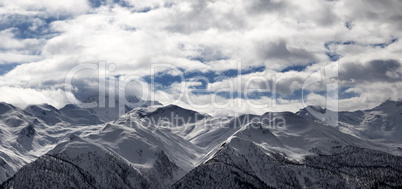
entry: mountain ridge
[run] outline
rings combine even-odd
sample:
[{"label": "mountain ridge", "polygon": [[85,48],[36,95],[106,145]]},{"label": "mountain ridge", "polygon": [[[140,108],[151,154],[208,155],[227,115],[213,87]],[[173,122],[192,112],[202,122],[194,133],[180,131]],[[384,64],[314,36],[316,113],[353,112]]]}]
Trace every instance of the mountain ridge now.
[{"label": "mountain ridge", "polygon": [[[402,145],[398,140],[386,143],[382,141],[370,139],[358,134],[345,132],[342,125],[333,126],[325,124],[325,120],[314,119],[300,113],[303,109],[296,113],[288,112],[268,112],[262,115],[245,114],[238,117],[229,116],[222,118],[203,114],[174,105],[160,106],[137,107],[112,121],[105,122],[98,118],[96,112],[74,105],[69,105],[57,110],[48,105],[40,105],[28,106],[25,110],[0,102],[0,142],[2,142],[0,157],[2,163],[0,169],[5,170],[1,176],[4,188],[21,188],[32,182],[39,182],[36,178],[47,176],[45,172],[40,172],[41,176],[29,175],[37,170],[47,169],[70,175],[72,180],[92,178],[82,183],[73,182],[71,187],[90,187],[101,188],[107,186],[120,186],[124,188],[135,188],[139,186],[146,188],[216,187],[222,186],[237,188],[248,187],[264,188],[311,187],[322,187],[328,184],[329,188],[348,187],[347,178],[337,174],[343,170],[333,167],[343,162],[352,167],[344,167],[351,171],[345,174],[359,179],[350,181],[350,186],[371,187],[380,183],[390,186],[402,186],[397,180],[401,178],[401,170],[388,168],[401,163]],[[162,118],[174,114],[188,121],[172,125],[172,120],[166,119],[171,125],[160,125],[149,120]],[[67,183],[62,179],[57,182],[59,176],[55,175],[47,180],[43,178],[41,185],[60,186]],[[374,154],[380,158],[376,161],[368,161],[367,165],[360,165],[356,157],[367,158]],[[355,174],[356,169],[363,169],[368,173],[390,176],[391,182],[385,177]],[[375,115],[383,113],[382,109],[355,111]],[[85,121],[88,116],[79,116],[85,111],[89,116],[89,120],[99,120],[99,124],[92,125]],[[57,117],[61,121],[54,123],[47,120],[48,116]],[[355,115],[355,112],[341,112],[340,117],[347,115]],[[371,178],[375,179],[364,185],[360,180]],[[382,107],[395,106],[395,103],[387,102]],[[326,113],[323,108],[314,107],[318,112]],[[334,183],[325,183],[329,178],[335,178]],[[108,174],[112,174],[109,180],[102,179]],[[20,179],[28,177],[26,184]],[[279,121],[285,125],[271,124]],[[332,157],[342,157],[335,162]],[[74,118],[70,123],[66,117]],[[6,143],[14,147],[5,148]],[[221,182],[220,178],[231,178]],[[388,116],[397,116],[394,111],[389,111],[394,113]],[[273,174],[272,169],[281,171]],[[324,171],[325,175],[320,175],[319,171]],[[10,161],[15,158],[21,158],[17,161]],[[377,163],[383,161],[384,167]],[[389,135],[382,135],[386,140]],[[54,166],[49,168],[47,162]],[[309,164],[305,161],[315,162]],[[323,165],[330,163],[329,167]]]}]

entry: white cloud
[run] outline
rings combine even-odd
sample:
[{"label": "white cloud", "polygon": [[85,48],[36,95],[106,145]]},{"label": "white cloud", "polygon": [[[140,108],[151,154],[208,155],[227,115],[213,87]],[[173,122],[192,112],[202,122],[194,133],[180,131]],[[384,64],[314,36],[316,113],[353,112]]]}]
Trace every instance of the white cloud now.
[{"label": "white cloud", "polygon": [[27,38],[29,39],[17,39],[13,32],[16,29],[12,28],[11,29],[7,29],[0,31],[0,49],[3,49],[3,51],[0,51],[0,64],[15,63],[19,63],[30,62],[39,60],[42,57],[34,52],[41,50],[37,47],[44,42],[39,39]]},{"label": "white cloud", "polygon": [[70,15],[75,15],[84,13],[90,9],[89,4],[87,0],[60,0],[56,1],[52,0],[41,0],[37,1],[25,0],[3,0],[0,4],[7,10],[16,11],[13,13],[27,13],[30,11],[39,11],[43,10],[47,13],[52,14],[57,16]]},{"label": "white cloud", "polygon": [[60,90],[41,90],[29,88],[14,87],[4,86],[0,86],[0,99],[5,102],[24,108],[30,104],[42,104],[46,103],[54,106],[60,108],[64,106],[68,102],[65,95],[66,95],[64,91],[59,89]]},{"label": "white cloud", "polygon": [[[265,77],[282,77],[277,86],[277,92],[285,97],[300,89],[303,83],[311,74],[325,66],[334,64],[326,54],[330,52],[342,56],[339,63],[341,71],[360,65],[366,65],[375,60],[396,60],[400,65],[401,60],[402,44],[401,40],[380,47],[372,44],[388,43],[393,39],[402,37],[401,30],[402,26],[399,11],[402,6],[398,0],[385,3],[371,1],[323,1],[319,0],[301,1],[279,0],[267,1],[257,0],[245,1],[241,0],[231,1],[227,0],[171,1],[154,0],[148,1],[126,0],[127,7],[114,4],[110,1],[106,1],[99,7],[90,7],[90,2],[83,0],[78,1],[68,0],[57,1],[43,0],[34,2],[25,0],[11,1],[1,1],[0,14],[3,18],[8,15],[29,15],[36,16],[32,23],[25,32],[39,32],[38,37],[25,38],[15,35],[22,29],[5,29],[0,31],[1,49],[0,63],[28,63],[18,66],[8,73],[0,77],[0,85],[5,86],[31,88],[39,93],[44,90],[61,90],[68,71],[79,64],[104,62],[116,64],[116,70],[106,72],[111,76],[129,75],[146,76],[152,73],[150,69],[152,64],[170,64],[185,71],[218,72],[237,68],[239,61],[243,69],[255,66],[265,66],[266,70],[261,73],[252,73],[242,76],[242,81],[259,74]],[[395,97],[394,93],[381,94],[381,98],[375,95],[379,92],[374,86],[342,81],[340,85],[354,88],[360,96],[342,100],[344,107],[353,108],[348,100],[356,100],[362,102],[378,103],[390,96]],[[93,89],[97,76],[97,71],[86,70],[78,73],[74,79],[83,81],[78,85],[87,85]],[[177,83],[162,91],[158,91],[156,96],[162,101],[168,103],[178,96]],[[294,110],[300,100],[277,99],[282,102],[279,109],[288,108]],[[46,30],[45,36],[41,36],[42,28],[47,25],[45,18],[65,16],[69,19],[53,21]],[[209,84],[212,90],[225,88],[225,82],[237,79],[235,77]],[[302,71],[279,72],[283,69],[293,65],[308,66]],[[372,71],[397,80],[401,76],[393,72],[376,72],[374,65]],[[210,98],[206,95],[191,95],[201,103],[206,103]],[[260,82],[254,82],[252,88],[265,88]],[[308,88],[313,91],[322,90],[321,84]],[[383,86],[389,86],[394,84],[383,80]],[[324,45],[329,42],[334,42],[328,50]],[[319,102],[319,96],[310,95],[311,98]],[[238,108],[242,111],[254,111],[249,108]],[[255,101],[265,103],[265,97]],[[348,74],[356,80],[358,75]],[[221,102],[226,102],[226,98],[220,98]],[[374,99],[367,102],[361,99]]]}]

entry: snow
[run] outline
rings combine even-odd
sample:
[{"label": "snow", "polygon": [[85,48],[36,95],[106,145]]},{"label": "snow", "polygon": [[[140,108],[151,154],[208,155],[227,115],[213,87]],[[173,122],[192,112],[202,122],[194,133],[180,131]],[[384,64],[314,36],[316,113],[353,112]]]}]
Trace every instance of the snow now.
[{"label": "snow", "polygon": [[[0,130],[1,128],[0,140],[1,144],[0,149],[2,159],[6,162],[6,167],[1,166],[0,169],[6,174],[0,175],[0,183],[12,175],[23,166],[33,161],[55,147],[55,146],[69,135],[73,133],[81,134],[98,130],[101,126],[91,123],[102,123],[94,117],[77,118],[71,115],[66,114],[49,105],[41,105],[29,106],[24,110],[5,103],[1,103],[0,106],[3,113],[0,116]],[[83,120],[92,124],[84,127],[85,123],[79,122]],[[90,120],[91,118],[95,118],[95,120]],[[57,123],[53,121],[57,119]],[[81,111],[83,109],[76,109]]]},{"label": "snow", "polygon": [[[402,101],[397,101],[387,100],[387,101],[376,107],[375,108],[361,111],[349,112],[334,112],[330,110],[325,110],[330,113],[324,115],[316,111],[313,116],[309,113],[314,111],[309,111],[306,109],[301,110],[296,113],[304,118],[317,121],[322,124],[331,125],[337,128],[344,133],[355,136],[362,139],[377,143],[382,143],[387,146],[399,146],[402,142],[402,122]],[[337,120],[337,125],[330,124],[325,120]]]},{"label": "snow", "polygon": [[[41,163],[66,161],[59,166],[67,168],[66,172],[87,171],[97,184],[119,183],[126,187],[141,184],[148,187],[161,188],[172,185],[183,186],[190,183],[192,178],[198,178],[195,172],[215,171],[217,175],[210,173],[218,178],[222,176],[224,170],[234,172],[239,175],[225,175],[231,178],[240,180],[245,184],[251,181],[257,186],[269,186],[282,187],[278,174],[268,178],[263,177],[272,169],[280,169],[296,183],[305,186],[312,182],[319,186],[327,177],[323,180],[315,170],[305,170],[300,167],[309,158],[319,155],[331,156],[337,153],[349,153],[347,146],[352,146],[356,149],[370,149],[362,152],[386,157],[390,154],[398,155],[402,153],[402,141],[400,137],[402,133],[401,124],[402,102],[388,101],[373,109],[353,112],[336,112],[315,106],[305,108],[295,114],[290,112],[268,112],[262,115],[245,114],[239,117],[214,117],[174,105],[163,106],[159,104],[153,106],[135,107],[127,109],[127,113],[119,117],[117,108],[85,108],[78,105],[67,105],[59,110],[47,104],[27,106],[24,110],[5,103],[0,103],[0,183],[11,177],[27,164],[33,167],[42,167]],[[111,172],[107,169],[113,169],[119,175],[108,180],[102,179]],[[120,178],[125,172],[129,173],[132,177]],[[28,165],[21,173],[30,173]],[[337,181],[344,183],[343,177],[336,177]],[[97,98],[89,98],[90,102],[98,102]],[[235,186],[229,180],[226,186]],[[285,164],[293,168],[281,167]],[[317,177],[306,176],[311,173]],[[263,122],[254,122],[254,120],[263,120]],[[334,126],[334,121],[340,119]],[[359,185],[354,180],[352,184]],[[347,162],[353,164],[357,162]]]}]

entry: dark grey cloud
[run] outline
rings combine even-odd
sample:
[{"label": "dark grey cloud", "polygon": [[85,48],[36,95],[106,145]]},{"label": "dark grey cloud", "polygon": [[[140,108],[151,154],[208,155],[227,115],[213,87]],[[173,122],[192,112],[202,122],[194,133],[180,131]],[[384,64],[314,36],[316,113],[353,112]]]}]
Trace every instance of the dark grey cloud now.
[{"label": "dark grey cloud", "polygon": [[225,54],[222,49],[219,48],[219,47],[203,45],[200,45],[197,51],[199,53],[194,56],[187,57],[193,60],[197,60],[202,62],[206,62],[218,60],[222,60],[229,59],[229,55],[225,55]]},{"label": "dark grey cloud", "polygon": [[402,1],[398,0],[386,0],[382,1],[374,0],[359,0],[355,1],[345,1],[345,2],[349,9],[351,13],[350,17],[358,23],[371,22],[369,23],[375,22],[379,24],[377,25],[387,24],[391,27],[398,29],[402,29],[402,17],[401,13],[402,7]]},{"label": "dark grey cloud", "polygon": [[[295,90],[300,88],[304,80],[304,78],[298,77],[294,77],[292,78],[288,78],[280,80],[276,83],[275,92],[280,95],[285,97],[289,96],[293,94]],[[274,84],[274,83],[272,80],[271,82]]]},{"label": "dark grey cloud", "polygon": [[300,48],[288,47],[287,42],[284,40],[280,40],[279,42],[273,43],[263,43],[257,44],[257,50],[259,54],[260,57],[265,60],[274,60],[272,59],[281,60],[285,60],[293,64],[299,64],[315,62],[317,60],[316,59],[315,55],[308,51],[304,49]]},{"label": "dark grey cloud", "polygon": [[349,82],[352,81],[360,83],[363,82],[375,82],[379,81],[386,82],[393,82],[402,81],[401,64],[398,60],[373,60],[365,64],[355,63],[347,63],[343,64],[341,69],[339,73],[339,78],[341,81],[345,81]]},{"label": "dark grey cloud", "polygon": [[281,11],[289,5],[284,1],[263,0],[251,0],[249,1],[248,2],[247,11],[251,14],[255,14],[271,12],[276,11]]}]

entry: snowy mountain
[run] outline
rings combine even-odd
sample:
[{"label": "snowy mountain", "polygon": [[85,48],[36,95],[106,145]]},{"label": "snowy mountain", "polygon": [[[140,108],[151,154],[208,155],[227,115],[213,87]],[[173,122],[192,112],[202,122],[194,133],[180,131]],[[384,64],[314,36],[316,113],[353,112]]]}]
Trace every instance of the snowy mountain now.
[{"label": "snowy mountain", "polygon": [[340,132],[334,128],[325,126],[309,121],[290,113],[281,113],[287,122],[287,129],[267,129],[258,124],[253,123],[241,129],[220,146],[219,150],[209,159],[197,167],[173,185],[174,188],[190,188],[202,186],[208,188],[220,187],[225,188],[338,188],[367,188],[374,187],[379,184],[386,186],[401,186],[402,171],[401,167],[402,157],[386,153],[382,147]]},{"label": "snowy mountain", "polygon": [[1,182],[14,174],[19,168],[43,155],[54,147],[58,143],[67,138],[67,136],[73,133],[80,134],[84,134],[98,129],[98,124],[104,123],[96,115],[85,109],[77,107],[73,105],[69,105],[59,110],[49,105],[35,105],[29,106],[24,110],[5,103],[0,103],[0,157],[1,161],[0,170],[0,180]]},{"label": "snowy mountain", "polygon": [[[163,106],[157,105],[128,108],[126,114],[110,121],[115,115],[108,110],[85,108],[75,105],[67,105],[59,110],[49,105],[31,105],[23,110],[6,103],[0,103],[0,176],[1,188],[58,188],[62,187],[77,188],[187,188],[355,188],[402,187],[402,143],[397,137],[399,131],[400,107],[399,102],[388,101],[373,109],[354,112],[335,112],[315,106],[305,108],[296,113],[286,112],[271,112],[261,115],[248,114],[235,117],[214,117],[174,105]],[[338,115],[340,124],[331,125]],[[376,136],[375,140],[368,136]]]},{"label": "snowy mountain", "polygon": [[143,107],[147,107],[153,105],[157,106],[162,104],[156,101],[142,100],[134,96],[126,96],[125,100],[127,101],[127,104],[122,103],[122,107],[121,105],[118,97],[110,97],[107,95],[102,98],[96,95],[95,95],[88,97],[82,101],[83,103],[88,104],[93,104],[94,107],[88,107],[87,109],[93,112],[97,115],[105,122],[113,121],[120,117],[122,115],[128,112],[134,108]]},{"label": "snowy mountain", "polygon": [[307,119],[314,120],[327,125],[333,125],[337,127],[342,131],[346,133],[351,134],[364,139],[373,141],[374,140],[390,143],[399,144],[402,142],[402,101],[397,101],[387,100],[387,101],[376,107],[375,108],[361,111],[349,112],[334,112],[330,110],[314,107],[308,107],[297,112],[298,115]]}]

